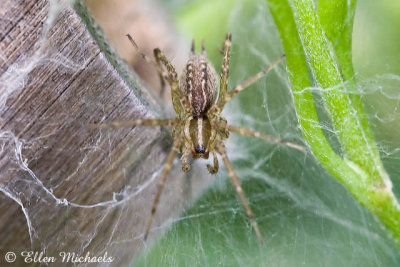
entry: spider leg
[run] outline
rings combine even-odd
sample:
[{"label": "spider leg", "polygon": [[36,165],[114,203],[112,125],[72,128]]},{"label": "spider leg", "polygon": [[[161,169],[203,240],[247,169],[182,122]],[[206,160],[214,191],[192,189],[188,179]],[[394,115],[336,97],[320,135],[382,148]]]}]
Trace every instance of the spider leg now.
[{"label": "spider leg", "polygon": [[195,41],[196,40],[192,39],[191,46],[191,53],[194,54],[195,54]]},{"label": "spider leg", "polygon": [[130,34],[128,34],[126,35],[131,43],[140,54],[145,61],[151,65],[155,67],[159,74],[161,76],[166,80],[168,81],[169,80],[168,73],[164,70],[162,69],[161,65],[156,62],[154,62],[151,58],[141,51],[136,43],[133,39]]},{"label": "spider leg", "polygon": [[157,61],[161,63],[167,68],[169,80],[176,81],[177,83],[178,77],[175,69],[173,66],[159,48],[155,48],[153,51],[155,57]]},{"label": "spider leg", "polygon": [[146,227],[144,238],[144,240],[146,240],[153,220],[154,215],[156,212],[157,208],[160,198],[164,185],[165,181],[172,166],[173,161],[176,155],[179,151],[179,148],[181,144],[182,140],[178,137],[174,142],[171,150],[168,155],[162,171],[161,177],[157,185],[157,192],[152,205],[151,214],[147,222]]},{"label": "spider leg", "polygon": [[226,34],[226,38],[224,44],[223,54],[224,56],[222,64],[220,79],[220,87],[217,105],[220,109],[221,111],[223,106],[228,84],[229,68],[229,61],[231,42],[231,38],[232,38],[231,34]]},{"label": "spider leg", "polygon": [[[159,74],[159,78],[161,87],[160,94],[161,98],[163,96],[165,92],[165,88],[166,84],[165,83],[165,79],[164,79],[162,74],[160,72]],[[156,58],[156,63],[161,69],[161,65],[160,62],[158,58]]]},{"label": "spider leg", "polygon": [[115,128],[129,126],[140,125],[153,126],[157,125],[158,126],[172,126],[176,124],[176,120],[174,119],[136,119],[138,120],[124,121],[119,121],[107,123],[97,124],[90,124],[90,127],[95,128]]},{"label": "spider leg", "polygon": [[278,143],[282,144],[288,147],[296,149],[302,151],[306,151],[306,147],[290,142],[281,139],[273,136],[264,134],[260,132],[249,130],[245,128],[233,126],[231,125],[220,126],[221,129],[226,129],[232,132],[234,132],[243,135],[255,137],[263,139],[271,142]]},{"label": "spider leg", "polygon": [[234,186],[236,191],[240,198],[248,216],[250,220],[259,242],[262,246],[263,240],[260,231],[256,222],[254,219],[253,213],[248,203],[248,201],[243,192],[243,190],[240,184],[240,182],[229,159],[228,158],[224,144],[221,141],[217,146],[216,148],[218,152],[221,156],[224,163],[227,169],[228,173],[229,176]]},{"label": "spider leg", "polygon": [[165,66],[168,72],[168,79],[165,79],[169,82],[171,89],[172,100],[175,111],[179,114],[183,113],[182,104],[186,111],[191,111],[191,108],[186,98],[183,94],[179,88],[179,85],[178,76],[175,69],[158,47],[153,52],[157,62],[159,62]]},{"label": "spider leg", "polygon": [[[168,82],[171,88],[172,94],[172,100],[175,111],[180,115],[183,111],[181,105],[181,101],[185,108],[187,108],[190,106],[186,102],[185,98],[179,90],[179,86],[176,72],[174,68],[165,57],[158,48],[153,50],[156,61],[154,61],[148,56],[145,53],[141,52],[138,46],[131,36],[127,34],[128,39],[135,48],[141,55],[146,62],[155,67],[161,77]],[[161,63],[165,64],[167,71],[163,70]]]},{"label": "spider leg", "polygon": [[215,152],[216,151],[212,151],[213,159],[213,166],[209,164],[207,164],[207,168],[210,173],[213,174],[217,173],[219,168],[219,164],[217,156]]},{"label": "spider leg", "polygon": [[206,52],[204,40],[202,40],[201,45],[202,51],[202,55],[205,56],[206,56]]},{"label": "spider leg", "polygon": [[187,172],[190,170],[189,157],[190,152],[190,148],[185,147],[183,150],[182,163],[182,171]]},{"label": "spider leg", "polygon": [[244,81],[231,90],[228,94],[226,94],[223,101],[221,101],[219,108],[222,109],[225,104],[230,100],[238,93],[251,85],[257,81],[271,71],[276,65],[282,61],[285,56],[286,55],[282,55],[269,66],[265,69],[255,75]]}]

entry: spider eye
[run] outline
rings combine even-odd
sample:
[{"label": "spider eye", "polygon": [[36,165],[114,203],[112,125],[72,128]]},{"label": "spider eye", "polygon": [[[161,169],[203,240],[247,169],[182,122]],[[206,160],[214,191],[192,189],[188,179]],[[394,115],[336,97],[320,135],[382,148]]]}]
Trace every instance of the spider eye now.
[{"label": "spider eye", "polygon": [[204,147],[196,146],[195,148],[195,152],[198,153],[204,154],[206,151]]}]

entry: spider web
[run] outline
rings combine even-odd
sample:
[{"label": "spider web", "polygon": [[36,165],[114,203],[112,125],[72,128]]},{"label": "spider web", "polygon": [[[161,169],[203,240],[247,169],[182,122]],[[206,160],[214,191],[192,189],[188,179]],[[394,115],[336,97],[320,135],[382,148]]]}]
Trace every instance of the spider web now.
[{"label": "spider web", "polygon": [[[218,175],[210,177],[215,180],[201,198],[178,219],[171,219],[159,227],[167,232],[153,247],[147,248],[135,262],[139,266],[216,266],[323,266],[399,266],[400,255],[387,234],[370,214],[353,200],[352,196],[323,169],[309,153],[304,153],[276,144],[232,134],[227,144],[229,156],[242,183],[264,237],[265,247],[259,247],[249,221],[237,196],[222,166]],[[116,253],[124,250],[126,245],[142,237],[128,232],[120,233],[120,224],[126,216],[133,216],[131,223],[140,216],[148,216],[141,213],[132,213],[130,200],[134,199],[150,184],[155,182],[160,171],[162,162],[155,168],[152,176],[143,180],[139,186],[132,189],[128,183],[121,192],[117,192],[107,201],[101,201],[88,205],[82,205],[70,200],[56,197],[52,190],[59,185],[44,186],[46,177],[39,177],[30,169],[23,152],[47,136],[34,136],[28,139],[18,139],[12,131],[0,130],[0,152],[13,160],[13,164],[6,171],[18,173],[11,182],[0,180],[3,205],[13,202],[19,205],[24,215],[27,232],[33,244],[39,244],[40,249],[44,251],[63,246],[66,242],[76,242],[77,251],[84,251],[96,236],[101,235],[104,228],[112,229],[112,235],[105,243],[105,247],[95,253],[109,250]],[[230,102],[223,113],[230,123],[252,129],[298,143],[304,144],[298,127],[285,66],[281,64],[274,71]],[[233,33],[233,43],[230,76],[230,88],[263,68],[282,54],[279,38],[265,1],[256,1],[251,13],[243,12],[243,3],[238,1],[229,16],[228,30]],[[394,185],[395,194],[399,196],[400,173],[398,169],[400,158],[400,110],[400,76],[389,70],[370,78],[359,75],[359,86],[354,93],[362,96],[380,151],[382,159]],[[57,234],[59,239],[51,242],[41,238],[40,232],[46,225],[61,219],[55,215],[40,220],[33,213],[35,205],[56,206],[62,211],[58,215],[68,216],[73,221],[77,214],[85,213],[85,209],[96,209],[97,217],[91,221],[88,232],[78,232],[75,222]],[[0,109],[2,113],[8,108],[6,100],[24,84],[26,68],[34,68],[39,61],[32,61],[30,66],[14,66],[7,76],[1,76],[0,84],[11,90],[2,91],[0,98]],[[322,103],[316,102],[322,120],[321,127],[335,146],[335,131],[328,120],[324,120],[324,108]],[[59,13],[72,3],[58,5],[58,1],[54,1],[46,23],[50,27]],[[55,49],[53,60],[66,62],[66,68],[82,68],[82,63],[62,56]],[[97,139],[93,144],[81,150],[84,156],[95,152]],[[71,179],[81,170],[79,165],[67,179]],[[221,58],[212,58],[218,71]],[[171,9],[184,3],[175,1],[169,4]],[[356,68],[364,63],[356,54]],[[356,16],[356,32],[365,21],[358,21]],[[205,168],[203,161],[192,168]],[[321,88],[306,88],[318,94]],[[123,133],[108,136],[112,144],[115,136]],[[32,57],[39,60],[40,54]],[[108,159],[113,165],[113,156]]]},{"label": "spider web", "polygon": [[[257,244],[254,233],[238,198],[225,173],[221,172],[216,176],[213,186],[177,221],[163,238],[150,251],[146,251],[136,266],[155,266],[161,264],[172,266],[194,265],[199,266],[301,266],[398,266],[400,259],[398,250],[379,224],[368,211],[358,205],[349,193],[307,153],[301,153],[276,144],[231,134],[228,144],[228,154],[233,161],[235,169],[242,182],[262,232],[266,246],[261,248]],[[361,33],[374,26],[365,22],[370,18],[363,12],[368,12],[368,3],[359,3],[355,24],[354,43],[355,65],[359,82],[357,90],[348,93],[361,95],[380,150],[381,157],[394,185],[395,194],[399,196],[399,173],[398,168],[400,156],[399,121],[400,95],[398,91],[400,76],[396,75],[396,65],[372,74],[371,69],[376,70],[371,58],[365,63],[365,55],[368,45]],[[299,143],[303,143],[295,113],[285,65],[280,65],[274,71],[261,81],[247,89],[229,103],[223,113],[230,123],[253,129]],[[265,1],[254,1],[254,7],[247,9],[245,1],[237,1],[229,16],[228,31],[232,33],[233,41],[230,75],[230,88],[268,65],[282,54],[279,37]],[[334,148],[340,153],[335,131],[332,126],[319,95],[321,88],[314,87],[305,89],[313,92],[323,131]],[[172,1],[173,10],[185,1]],[[218,70],[219,61],[214,60]]]}]

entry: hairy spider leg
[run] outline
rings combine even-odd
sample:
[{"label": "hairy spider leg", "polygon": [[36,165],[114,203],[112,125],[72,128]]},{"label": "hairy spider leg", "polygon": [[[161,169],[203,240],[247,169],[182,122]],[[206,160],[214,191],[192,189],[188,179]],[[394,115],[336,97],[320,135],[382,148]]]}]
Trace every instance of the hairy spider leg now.
[{"label": "hairy spider leg", "polygon": [[179,88],[179,85],[178,76],[175,69],[171,63],[170,63],[166,57],[161,51],[158,47],[153,50],[154,55],[157,60],[157,62],[161,62],[167,69],[169,78],[168,82],[169,82],[171,89],[172,100],[174,108],[177,114],[179,114],[183,113],[182,105],[187,112],[191,112],[192,108],[183,93]]},{"label": "hairy spider leg", "polygon": [[263,244],[263,239],[257,224],[255,220],[254,221],[254,216],[252,211],[245,196],[239,180],[229,159],[228,158],[224,144],[221,142],[219,142],[216,148],[219,154],[220,154],[225,165],[232,183],[234,186],[236,191],[240,198],[248,216],[251,222],[253,228],[256,234],[258,240],[261,245]]},{"label": "hairy spider leg", "polygon": [[[206,52],[204,40],[203,39],[201,43],[202,55],[206,56]],[[194,54],[195,54],[195,41],[196,40],[192,39],[191,46],[191,53]]]},{"label": "hairy spider leg", "polygon": [[222,130],[223,129],[225,129],[242,135],[255,137],[258,138],[266,140],[270,142],[283,144],[284,145],[291,148],[296,149],[300,151],[306,151],[306,147],[287,141],[281,139],[274,136],[268,135],[257,131],[253,131],[245,128],[229,125],[218,125],[218,128]]},{"label": "hairy spider leg", "polygon": [[217,157],[217,156],[214,150],[211,151],[211,152],[213,156],[213,166],[209,164],[207,164],[207,168],[210,173],[213,174],[217,173],[219,169],[219,163]]},{"label": "hairy spider leg", "polygon": [[136,119],[138,120],[124,121],[117,121],[108,123],[96,124],[91,124],[90,127],[97,128],[115,128],[129,126],[141,125],[154,126],[172,126],[176,125],[176,119]]},{"label": "hairy spider leg", "polygon": [[[175,70],[166,58],[158,48],[154,49],[153,53],[155,54],[156,62],[151,59],[151,58],[141,51],[136,43],[130,35],[131,34],[127,34],[128,39],[146,62],[155,67],[161,77],[168,82],[171,88],[171,92],[174,109],[177,114],[181,114],[183,111],[182,104],[186,110],[190,110],[190,107],[182,93],[179,89],[179,83],[177,79],[177,75]],[[164,70],[160,62],[164,64],[167,69],[167,71]]]},{"label": "hairy spider leg", "polygon": [[153,51],[154,55],[158,62],[162,63],[167,69],[169,78],[171,81],[175,81],[178,82],[178,76],[175,69],[171,63],[170,63],[166,57],[161,51],[159,48],[155,48]]},{"label": "hairy spider leg", "polygon": [[205,44],[204,40],[201,41],[202,55],[206,57],[207,53],[206,54]]},{"label": "hairy spider leg", "polygon": [[[220,87],[217,105],[217,107],[222,106],[224,106],[220,104],[220,102],[224,102],[225,96],[227,92],[228,83],[229,69],[229,61],[231,42],[231,38],[232,38],[231,34],[226,34],[226,38],[224,44],[224,48],[223,53],[224,57],[223,59],[220,77]],[[219,114],[221,111],[220,109]]]},{"label": "hairy spider leg", "polygon": [[271,71],[274,67],[282,61],[285,56],[286,55],[282,55],[269,66],[255,75],[244,81],[232,89],[229,93],[225,95],[223,100],[219,101],[218,102],[218,106],[220,110],[222,110],[225,104],[230,100],[238,93],[243,90],[247,88],[254,83]]},{"label": "hairy spider leg", "polygon": [[185,149],[183,149],[182,154],[183,154],[181,159],[182,167],[182,171],[184,172],[188,172],[190,169],[189,157],[191,150],[190,152],[190,147],[185,147]]},{"label": "hairy spider leg", "polygon": [[157,64],[157,62],[155,62],[148,56],[143,52],[141,51],[136,43],[129,33],[126,35],[131,43],[138,52],[146,62],[155,67],[157,71],[164,79],[168,81],[169,80],[168,73],[164,70],[162,69],[161,65]]},{"label": "hairy spider leg", "polygon": [[182,142],[182,138],[176,138],[174,141],[173,146],[167,157],[167,159],[163,167],[162,173],[157,185],[157,190],[156,195],[154,199],[151,211],[151,213],[147,222],[146,227],[144,238],[144,240],[146,240],[148,236],[153,219],[154,215],[156,212],[160,198],[166,179],[168,176],[169,172],[171,169],[173,161],[176,155],[179,151]]},{"label": "hairy spider leg", "polygon": [[191,53],[194,54],[195,54],[195,41],[196,40],[192,39],[191,46]]},{"label": "hairy spider leg", "polygon": [[161,65],[159,60],[156,57],[156,62],[155,62],[148,56],[143,52],[140,50],[138,46],[134,40],[130,35],[131,34],[128,34],[126,35],[131,43],[140,54],[145,61],[154,67],[159,75],[161,84],[161,88],[160,95],[162,95],[164,94],[165,84],[165,80],[169,81],[168,73],[164,71]]},{"label": "hairy spider leg", "polygon": [[[164,79],[162,74],[157,71],[159,75],[160,83],[161,86],[160,95],[162,97],[164,96],[166,84],[165,83],[165,79]],[[159,58],[158,58],[154,55],[155,56],[156,62],[157,65],[161,66],[161,64]],[[153,54],[154,54],[154,50],[153,49]]]}]

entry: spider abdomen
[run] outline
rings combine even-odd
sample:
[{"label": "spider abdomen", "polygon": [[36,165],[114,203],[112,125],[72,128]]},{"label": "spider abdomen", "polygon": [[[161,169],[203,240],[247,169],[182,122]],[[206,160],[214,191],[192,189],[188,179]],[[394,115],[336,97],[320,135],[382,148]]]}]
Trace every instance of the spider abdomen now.
[{"label": "spider abdomen", "polygon": [[205,114],[210,107],[214,104],[217,93],[217,76],[215,70],[204,55],[192,55],[188,61],[182,72],[180,79],[180,87],[192,108],[192,112],[195,117]]}]

